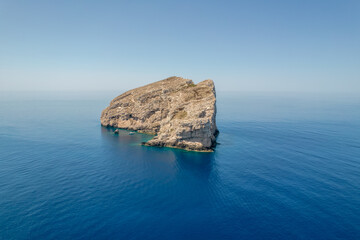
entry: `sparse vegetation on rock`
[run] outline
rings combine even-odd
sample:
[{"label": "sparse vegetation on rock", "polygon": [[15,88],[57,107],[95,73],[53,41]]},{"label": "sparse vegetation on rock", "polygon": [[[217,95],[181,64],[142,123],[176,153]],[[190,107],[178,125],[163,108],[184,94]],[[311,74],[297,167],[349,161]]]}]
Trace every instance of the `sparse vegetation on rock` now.
[{"label": "sparse vegetation on rock", "polygon": [[216,143],[216,136],[218,132],[216,125],[216,98],[214,82],[211,80],[205,80],[195,85],[192,80],[179,77],[171,77],[142,87],[140,87],[126,92],[112,100],[109,106],[101,113],[101,124],[104,126],[134,130],[145,133],[156,134],[156,136],[144,144],[150,146],[162,146],[179,148],[198,151],[212,151]]}]

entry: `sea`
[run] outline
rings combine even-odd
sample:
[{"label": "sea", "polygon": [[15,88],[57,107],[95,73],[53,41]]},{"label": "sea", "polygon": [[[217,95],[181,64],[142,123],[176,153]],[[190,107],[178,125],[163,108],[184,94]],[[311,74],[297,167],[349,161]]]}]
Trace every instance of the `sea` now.
[{"label": "sea", "polygon": [[220,132],[214,153],[198,153],[176,149],[141,146],[141,142],[151,139],[151,135],[136,133],[130,136],[128,131],[122,129],[118,135],[113,135],[113,130],[100,126],[100,113],[119,92],[0,92],[0,239],[141,239],[168,240],[185,239],[207,240],[240,239],[312,239],[316,240],[349,239],[360,240],[360,97],[353,94],[286,93],[217,92],[217,125]]}]

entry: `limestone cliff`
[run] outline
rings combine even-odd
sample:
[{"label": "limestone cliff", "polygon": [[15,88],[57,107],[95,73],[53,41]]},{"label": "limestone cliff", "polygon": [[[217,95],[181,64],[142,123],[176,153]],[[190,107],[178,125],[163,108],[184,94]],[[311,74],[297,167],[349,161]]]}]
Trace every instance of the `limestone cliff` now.
[{"label": "limestone cliff", "polygon": [[107,108],[102,111],[101,118],[101,125],[108,127],[112,127],[133,130],[146,133],[155,134],[154,138],[144,144],[150,146],[161,146],[181,148],[189,150],[202,151],[211,151],[215,145],[218,131],[216,125],[216,98],[214,82],[211,80],[205,80],[195,85],[192,80],[176,77],[171,77],[142,87],[140,87],[126,92],[112,100]]}]

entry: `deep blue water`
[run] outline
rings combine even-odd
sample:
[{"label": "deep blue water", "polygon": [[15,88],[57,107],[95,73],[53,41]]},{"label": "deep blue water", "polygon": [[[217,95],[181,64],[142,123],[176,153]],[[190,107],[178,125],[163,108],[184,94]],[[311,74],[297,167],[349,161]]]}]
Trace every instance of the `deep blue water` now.
[{"label": "deep blue water", "polygon": [[100,112],[116,94],[58,93],[1,93],[0,102],[0,239],[270,239],[360,239],[360,98],[344,96],[279,95],[238,93],[234,94],[219,92],[218,97],[218,112],[219,144],[214,153],[196,153],[173,149],[167,149],[140,146],[139,143],[151,137],[143,134],[128,135],[125,130],[117,136],[99,125]]}]

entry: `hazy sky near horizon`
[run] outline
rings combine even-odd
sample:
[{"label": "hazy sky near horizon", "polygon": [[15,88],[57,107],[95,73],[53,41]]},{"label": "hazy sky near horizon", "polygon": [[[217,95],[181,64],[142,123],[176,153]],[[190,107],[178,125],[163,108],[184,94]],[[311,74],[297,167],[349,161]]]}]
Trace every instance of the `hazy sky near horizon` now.
[{"label": "hazy sky near horizon", "polygon": [[241,1],[155,1],[36,1],[0,0],[0,90],[39,90],[120,90],[136,87],[171,76],[180,76],[192,79],[196,82],[206,79],[213,79],[218,90],[249,91],[349,92],[360,92],[360,0],[298,0],[290,1],[286,0],[262,1],[257,0]]}]

